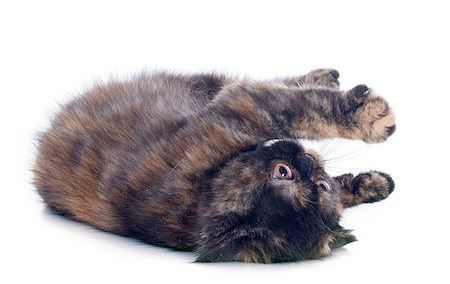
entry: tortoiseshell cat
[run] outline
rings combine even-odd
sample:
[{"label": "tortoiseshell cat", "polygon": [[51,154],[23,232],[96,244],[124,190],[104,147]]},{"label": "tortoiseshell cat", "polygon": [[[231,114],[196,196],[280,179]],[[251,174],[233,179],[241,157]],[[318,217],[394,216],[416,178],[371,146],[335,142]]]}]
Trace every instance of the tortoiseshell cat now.
[{"label": "tortoiseshell cat", "polygon": [[139,239],[150,244],[197,252],[199,261],[280,262],[322,257],[332,250],[356,239],[338,224],[342,209],[362,203],[378,201],[387,197],[394,189],[394,183],[388,174],[375,171],[362,173],[355,177],[349,174],[331,178],[325,171],[323,162],[317,153],[304,149],[297,138],[318,139],[337,137],[362,140],[368,143],[384,142],[395,130],[394,114],[386,101],[361,84],[348,91],[339,91],[338,71],[330,69],[319,69],[300,77],[269,81],[239,80],[217,74],[178,75],[166,73],[143,74],[125,82],[114,81],[95,87],[62,108],[48,131],[42,135],[34,171],[34,183],[45,202],[56,212],[106,231]]}]

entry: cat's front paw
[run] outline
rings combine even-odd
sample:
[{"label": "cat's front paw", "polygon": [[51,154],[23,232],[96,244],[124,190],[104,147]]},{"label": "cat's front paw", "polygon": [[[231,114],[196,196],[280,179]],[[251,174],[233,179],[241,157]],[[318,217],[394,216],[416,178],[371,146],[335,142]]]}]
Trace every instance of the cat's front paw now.
[{"label": "cat's front paw", "polygon": [[340,75],[338,71],[334,69],[318,69],[312,71],[306,75],[306,82],[309,83],[316,85],[323,86],[336,90],[338,90],[340,85],[339,80],[338,81]]},{"label": "cat's front paw", "polygon": [[362,173],[355,177],[352,181],[352,192],[354,196],[354,204],[377,202],[386,198],[393,192],[395,185],[393,180],[388,174],[376,171],[369,171],[371,172]]},{"label": "cat's front paw", "polygon": [[395,121],[395,115],[391,108],[385,99],[374,94],[374,92],[365,85],[358,85],[346,93],[348,106],[348,110],[353,118],[353,122],[356,126],[355,135],[367,143],[379,143],[384,142],[387,138],[393,134],[396,128]]}]

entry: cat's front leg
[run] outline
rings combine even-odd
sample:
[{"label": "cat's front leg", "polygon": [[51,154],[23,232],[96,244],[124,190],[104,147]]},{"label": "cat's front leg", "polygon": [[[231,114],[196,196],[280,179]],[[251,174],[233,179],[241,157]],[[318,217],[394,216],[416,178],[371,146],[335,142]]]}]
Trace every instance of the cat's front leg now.
[{"label": "cat's front leg", "polygon": [[344,208],[351,207],[363,203],[370,203],[379,201],[385,199],[393,192],[395,185],[394,181],[388,174],[376,171],[372,171],[368,172],[362,173],[355,177],[351,174],[347,174],[336,177],[333,179],[337,182],[340,193],[341,202]]},{"label": "cat's front leg", "polygon": [[[289,128],[289,135],[296,138],[319,139],[338,137],[357,140],[362,140],[368,143],[380,143],[386,140],[395,130],[395,117],[391,108],[384,98],[375,95],[372,90],[363,85],[359,85],[348,91],[335,91],[331,89],[315,88],[297,88],[279,89],[267,87],[264,92],[271,95],[269,101],[274,109],[282,108],[276,118],[282,121],[281,125]],[[276,105],[279,101],[289,105],[289,107]]]}]

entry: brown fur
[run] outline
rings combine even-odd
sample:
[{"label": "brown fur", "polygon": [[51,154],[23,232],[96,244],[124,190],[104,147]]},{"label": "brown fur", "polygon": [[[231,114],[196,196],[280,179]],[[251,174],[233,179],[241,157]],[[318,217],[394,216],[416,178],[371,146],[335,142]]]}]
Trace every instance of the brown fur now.
[{"label": "brown fur", "polygon": [[[236,79],[214,74],[178,75],[165,73],[143,74],[124,82],[113,81],[93,88],[63,107],[54,120],[50,129],[41,136],[34,172],[34,183],[45,202],[57,212],[107,231],[138,238],[148,243],[181,249],[196,249],[199,255],[199,261],[238,261],[261,262],[287,261],[324,256],[333,248],[354,240],[338,223],[342,208],[386,198],[393,189],[393,181],[388,175],[374,171],[355,177],[346,175],[333,179],[324,172],[322,159],[317,153],[305,152],[299,142],[278,142],[270,146],[261,146],[265,141],[276,138],[302,138],[317,139],[341,137],[376,143],[385,141],[395,130],[395,120],[391,109],[384,99],[375,95],[363,84],[349,91],[340,91],[337,70],[321,69],[299,77],[264,82]],[[292,180],[272,180],[273,161],[287,162],[296,175]],[[318,176],[331,183],[331,192],[321,190],[312,182]]]},{"label": "brown fur", "polygon": [[387,174],[373,171],[361,174],[356,177],[350,174],[344,175],[336,179],[341,185],[341,202],[345,208],[357,205],[363,203],[380,201],[381,200],[387,198],[394,188],[394,182]]}]

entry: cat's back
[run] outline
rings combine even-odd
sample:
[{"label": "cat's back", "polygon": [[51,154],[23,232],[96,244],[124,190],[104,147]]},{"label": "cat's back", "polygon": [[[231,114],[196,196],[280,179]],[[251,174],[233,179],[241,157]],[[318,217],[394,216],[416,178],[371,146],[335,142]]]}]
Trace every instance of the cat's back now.
[{"label": "cat's back", "polygon": [[130,176],[142,157],[156,151],[158,144],[164,144],[168,137],[185,124],[187,119],[202,110],[209,101],[207,97],[192,91],[192,82],[187,77],[161,72],[159,73],[144,73],[124,81],[112,80],[104,84],[98,84],[64,106],[56,116],[49,130],[42,134],[34,167],[34,181],[39,193],[52,209],[81,221],[93,224],[101,229],[114,231],[117,227],[116,206],[118,196],[127,176]]},{"label": "cat's back", "polygon": [[[147,140],[157,140],[164,138],[165,130],[169,130],[181,123],[188,117],[194,115],[203,109],[208,102],[204,96],[197,96],[192,92],[191,83],[186,77],[165,72],[151,73],[144,72],[128,80],[112,80],[103,84],[98,84],[94,87],[86,91],[83,95],[76,98],[64,107],[55,120],[55,127],[59,126],[64,128],[76,126],[77,123],[80,128],[87,128],[104,132],[105,135],[118,129],[119,133],[113,133],[113,137],[122,136],[122,139],[131,138],[136,141],[132,134],[143,134]],[[123,135],[126,133],[129,137]]]}]

